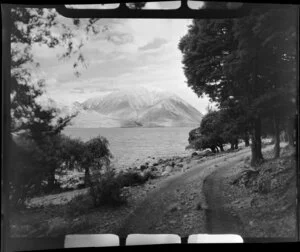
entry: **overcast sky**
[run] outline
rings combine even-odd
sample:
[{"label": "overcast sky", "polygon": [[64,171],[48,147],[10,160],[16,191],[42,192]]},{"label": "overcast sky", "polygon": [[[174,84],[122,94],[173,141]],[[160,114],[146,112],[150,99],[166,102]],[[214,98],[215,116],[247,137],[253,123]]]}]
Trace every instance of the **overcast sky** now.
[{"label": "overcast sky", "polygon": [[[107,93],[122,88],[131,88],[139,85],[152,88],[158,88],[175,93],[203,113],[208,103],[208,98],[198,98],[196,94],[187,86],[182,67],[182,55],[178,47],[178,43],[181,37],[187,33],[187,27],[192,20],[174,19],[102,19],[97,24],[101,27],[108,26],[108,31],[89,38],[85,43],[83,50],[84,55],[88,64],[87,69],[81,69],[81,77],[75,77],[72,65],[72,60],[58,61],[58,55],[63,52],[63,48],[50,49],[46,46],[36,45],[33,46],[33,53],[36,60],[41,63],[38,72],[38,76],[46,79],[47,91],[47,97],[51,98],[59,103],[68,105],[76,101],[82,102],[88,98]],[[160,3],[148,3],[147,8],[157,8]],[[60,21],[67,24],[70,20],[60,17]],[[83,34],[78,33],[77,41],[82,40]]]}]

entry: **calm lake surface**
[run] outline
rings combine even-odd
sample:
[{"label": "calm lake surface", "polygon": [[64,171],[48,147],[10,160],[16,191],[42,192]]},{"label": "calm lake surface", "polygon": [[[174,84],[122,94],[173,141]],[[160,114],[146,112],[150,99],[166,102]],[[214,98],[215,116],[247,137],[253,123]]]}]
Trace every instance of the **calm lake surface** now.
[{"label": "calm lake surface", "polygon": [[194,128],[177,127],[179,128],[68,128],[63,131],[63,133],[71,137],[80,138],[84,141],[88,140],[99,135],[106,137],[110,144],[110,149],[114,157],[112,161],[116,168],[122,168],[132,166],[138,166],[147,161],[154,162],[158,159],[161,158],[176,156],[183,156],[190,155],[192,151],[190,150],[185,150],[185,148],[188,144],[189,131]]}]

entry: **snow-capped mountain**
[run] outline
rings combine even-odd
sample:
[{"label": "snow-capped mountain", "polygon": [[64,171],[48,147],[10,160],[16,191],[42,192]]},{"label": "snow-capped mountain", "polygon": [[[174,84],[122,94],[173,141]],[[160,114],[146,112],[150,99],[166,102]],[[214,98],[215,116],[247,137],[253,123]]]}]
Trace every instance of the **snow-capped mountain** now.
[{"label": "snow-capped mountain", "polygon": [[190,127],[198,126],[203,116],[200,112],[183,100],[174,94],[163,91],[151,90],[144,88],[134,88],[136,89],[115,91],[103,96],[90,98],[82,103],[76,102],[73,106],[72,111],[76,110],[80,113],[72,121],[72,127]]}]

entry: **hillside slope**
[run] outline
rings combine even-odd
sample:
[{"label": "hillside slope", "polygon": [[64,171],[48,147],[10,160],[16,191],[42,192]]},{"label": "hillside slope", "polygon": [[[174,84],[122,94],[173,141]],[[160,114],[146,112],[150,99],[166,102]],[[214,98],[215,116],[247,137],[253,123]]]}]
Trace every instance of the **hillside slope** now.
[{"label": "hillside slope", "polygon": [[194,127],[198,126],[203,116],[200,112],[179,97],[171,93],[159,91],[148,90],[144,88],[138,88],[131,90],[123,90],[111,92],[107,95],[99,97],[94,97],[87,100],[82,103],[75,102],[72,110],[76,110],[79,112],[76,118],[72,119],[72,127],[150,127]]}]

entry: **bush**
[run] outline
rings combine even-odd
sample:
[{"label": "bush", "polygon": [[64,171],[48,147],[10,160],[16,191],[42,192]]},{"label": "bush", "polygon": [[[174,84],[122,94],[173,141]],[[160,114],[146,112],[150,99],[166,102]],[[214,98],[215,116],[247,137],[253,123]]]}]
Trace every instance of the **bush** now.
[{"label": "bush", "polygon": [[157,175],[156,175],[151,171],[147,171],[144,175],[145,182],[150,179],[153,179],[157,177]]},{"label": "bush", "polygon": [[139,185],[145,183],[148,178],[146,178],[139,173],[137,172],[132,171],[128,172],[125,172],[127,173],[122,172],[118,174],[116,178],[118,182],[121,186],[121,187],[134,186]]},{"label": "bush", "polygon": [[104,205],[110,205],[117,206],[123,204],[127,202],[127,197],[123,193],[122,187],[126,187],[133,186],[144,184],[147,180],[157,177],[150,171],[145,172],[143,176],[138,172],[131,171],[129,172],[120,172],[117,176],[114,171],[108,171],[99,178],[95,180],[92,184],[93,184],[90,189],[90,195],[92,196],[95,206]]},{"label": "bush", "polygon": [[126,197],[122,195],[122,186],[119,179],[118,178],[113,171],[109,171],[102,175],[102,177],[95,183],[91,186],[89,191],[92,198],[93,198],[94,206],[107,205],[118,206],[123,204],[127,202]]}]

